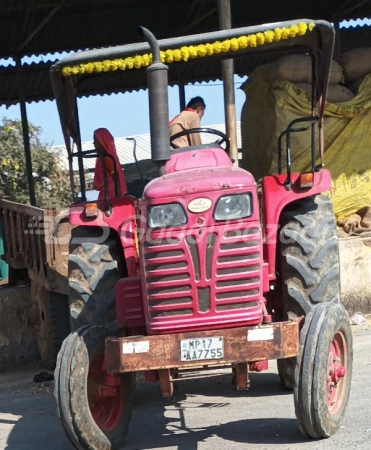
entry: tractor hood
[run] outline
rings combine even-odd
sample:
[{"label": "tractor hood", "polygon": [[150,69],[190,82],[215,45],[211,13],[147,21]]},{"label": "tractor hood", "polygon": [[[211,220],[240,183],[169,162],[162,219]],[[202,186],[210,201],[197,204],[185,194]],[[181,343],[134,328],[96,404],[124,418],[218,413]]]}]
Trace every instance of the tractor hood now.
[{"label": "tractor hood", "polygon": [[143,195],[143,199],[150,200],[169,197],[173,197],[177,195],[183,195],[216,191],[251,187],[255,185],[255,179],[250,173],[238,167],[231,166],[229,167],[206,167],[171,173],[155,179],[148,184],[145,189]]}]

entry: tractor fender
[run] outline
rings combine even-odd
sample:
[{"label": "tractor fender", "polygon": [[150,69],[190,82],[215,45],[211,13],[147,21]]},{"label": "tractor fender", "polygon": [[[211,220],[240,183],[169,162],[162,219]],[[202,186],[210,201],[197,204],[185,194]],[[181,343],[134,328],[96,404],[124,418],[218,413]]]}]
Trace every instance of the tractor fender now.
[{"label": "tractor fender", "polygon": [[97,217],[86,217],[85,210],[86,203],[73,204],[70,208],[70,224],[75,227],[91,229],[94,235],[97,230],[101,230],[101,236],[94,239],[101,239],[101,242],[96,241],[96,243],[101,243],[112,234],[117,236],[121,245],[127,269],[127,273],[129,277],[137,275],[138,267],[138,250],[136,232],[137,227],[136,222],[137,220],[135,206],[135,198],[130,196],[110,200],[111,208],[111,214],[104,213],[103,205],[98,204],[99,208]]},{"label": "tractor fender", "polygon": [[276,254],[277,242],[279,231],[281,214],[286,207],[302,199],[323,193],[327,191],[331,190],[331,177],[330,173],[327,169],[323,169],[314,173],[314,179],[312,188],[301,189],[298,185],[298,180],[301,173],[294,173],[291,175],[292,183],[292,187],[288,190],[285,185],[287,174],[266,176],[262,181],[262,193],[264,232],[264,238],[263,243],[268,261],[269,273],[269,280],[274,280],[276,277],[275,273],[276,267]]}]

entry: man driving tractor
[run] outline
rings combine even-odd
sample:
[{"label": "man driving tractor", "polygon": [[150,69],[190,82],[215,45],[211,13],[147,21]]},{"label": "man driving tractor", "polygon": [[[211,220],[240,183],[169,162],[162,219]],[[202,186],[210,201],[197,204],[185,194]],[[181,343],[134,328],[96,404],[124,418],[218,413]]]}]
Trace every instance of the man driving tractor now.
[{"label": "man driving tractor", "polygon": [[[206,107],[204,100],[199,96],[191,99],[188,103],[186,109],[172,119],[169,124],[169,131],[170,137],[180,132],[191,129],[201,127],[201,120],[204,114]],[[180,148],[199,145],[202,144],[199,133],[194,133],[189,135],[180,137],[174,140],[173,143],[174,147]]]}]

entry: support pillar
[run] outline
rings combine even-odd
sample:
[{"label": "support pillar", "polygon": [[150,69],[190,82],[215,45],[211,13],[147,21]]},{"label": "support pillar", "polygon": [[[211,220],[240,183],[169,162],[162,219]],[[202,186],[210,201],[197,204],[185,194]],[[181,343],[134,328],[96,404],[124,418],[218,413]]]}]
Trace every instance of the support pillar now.
[{"label": "support pillar", "polygon": [[[237,139],[236,116],[234,81],[234,59],[222,60],[222,72],[224,95],[226,133],[230,138],[230,156],[236,166],[238,165],[238,152]],[[219,14],[219,27],[221,30],[232,29],[231,16],[231,9],[230,0],[218,0]]]},{"label": "support pillar", "polygon": [[15,60],[16,64],[16,80],[19,98],[20,106],[21,117],[24,146],[26,165],[26,169],[28,182],[30,203],[32,206],[36,206],[36,201],[34,185],[34,181],[32,172],[32,162],[28,122],[27,116],[26,101],[25,97],[23,75],[22,64],[20,58],[16,56]]},{"label": "support pillar", "polygon": [[340,25],[339,21],[335,21],[334,25],[335,31],[335,35],[334,54],[334,58],[337,58],[341,53],[341,42]]},{"label": "support pillar", "polygon": [[178,68],[177,73],[177,77],[179,96],[179,101],[180,111],[183,111],[186,107],[186,103],[185,86],[183,72],[181,68]]},{"label": "support pillar", "polygon": [[180,111],[183,111],[186,107],[186,103],[185,88],[184,83],[179,82],[178,89],[179,87],[179,99]]}]

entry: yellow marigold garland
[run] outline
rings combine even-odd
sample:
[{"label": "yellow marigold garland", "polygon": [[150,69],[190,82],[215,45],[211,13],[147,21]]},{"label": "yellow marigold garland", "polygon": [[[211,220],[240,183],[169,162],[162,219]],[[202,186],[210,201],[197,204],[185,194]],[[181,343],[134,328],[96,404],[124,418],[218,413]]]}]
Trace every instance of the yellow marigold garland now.
[{"label": "yellow marigold garland", "polygon": [[[200,44],[196,46],[184,46],[179,49],[169,49],[165,51],[161,51],[161,58],[162,62],[169,64],[182,61],[186,62],[190,59],[200,58],[224,52],[243,50],[248,47],[255,47],[276,41],[284,40],[304,35],[308,32],[311,32],[315,26],[314,22],[309,24],[302,22],[288,27],[276,28],[273,30],[268,30],[263,33],[258,33],[206,44]],[[62,72],[63,76],[69,76],[87,73],[116,71],[118,70],[123,71],[129,69],[139,69],[143,67],[148,67],[152,61],[152,54],[146,54],[133,57],[127,57],[122,59],[106,60],[99,62],[91,62],[74,66],[67,66],[62,68]]]}]

